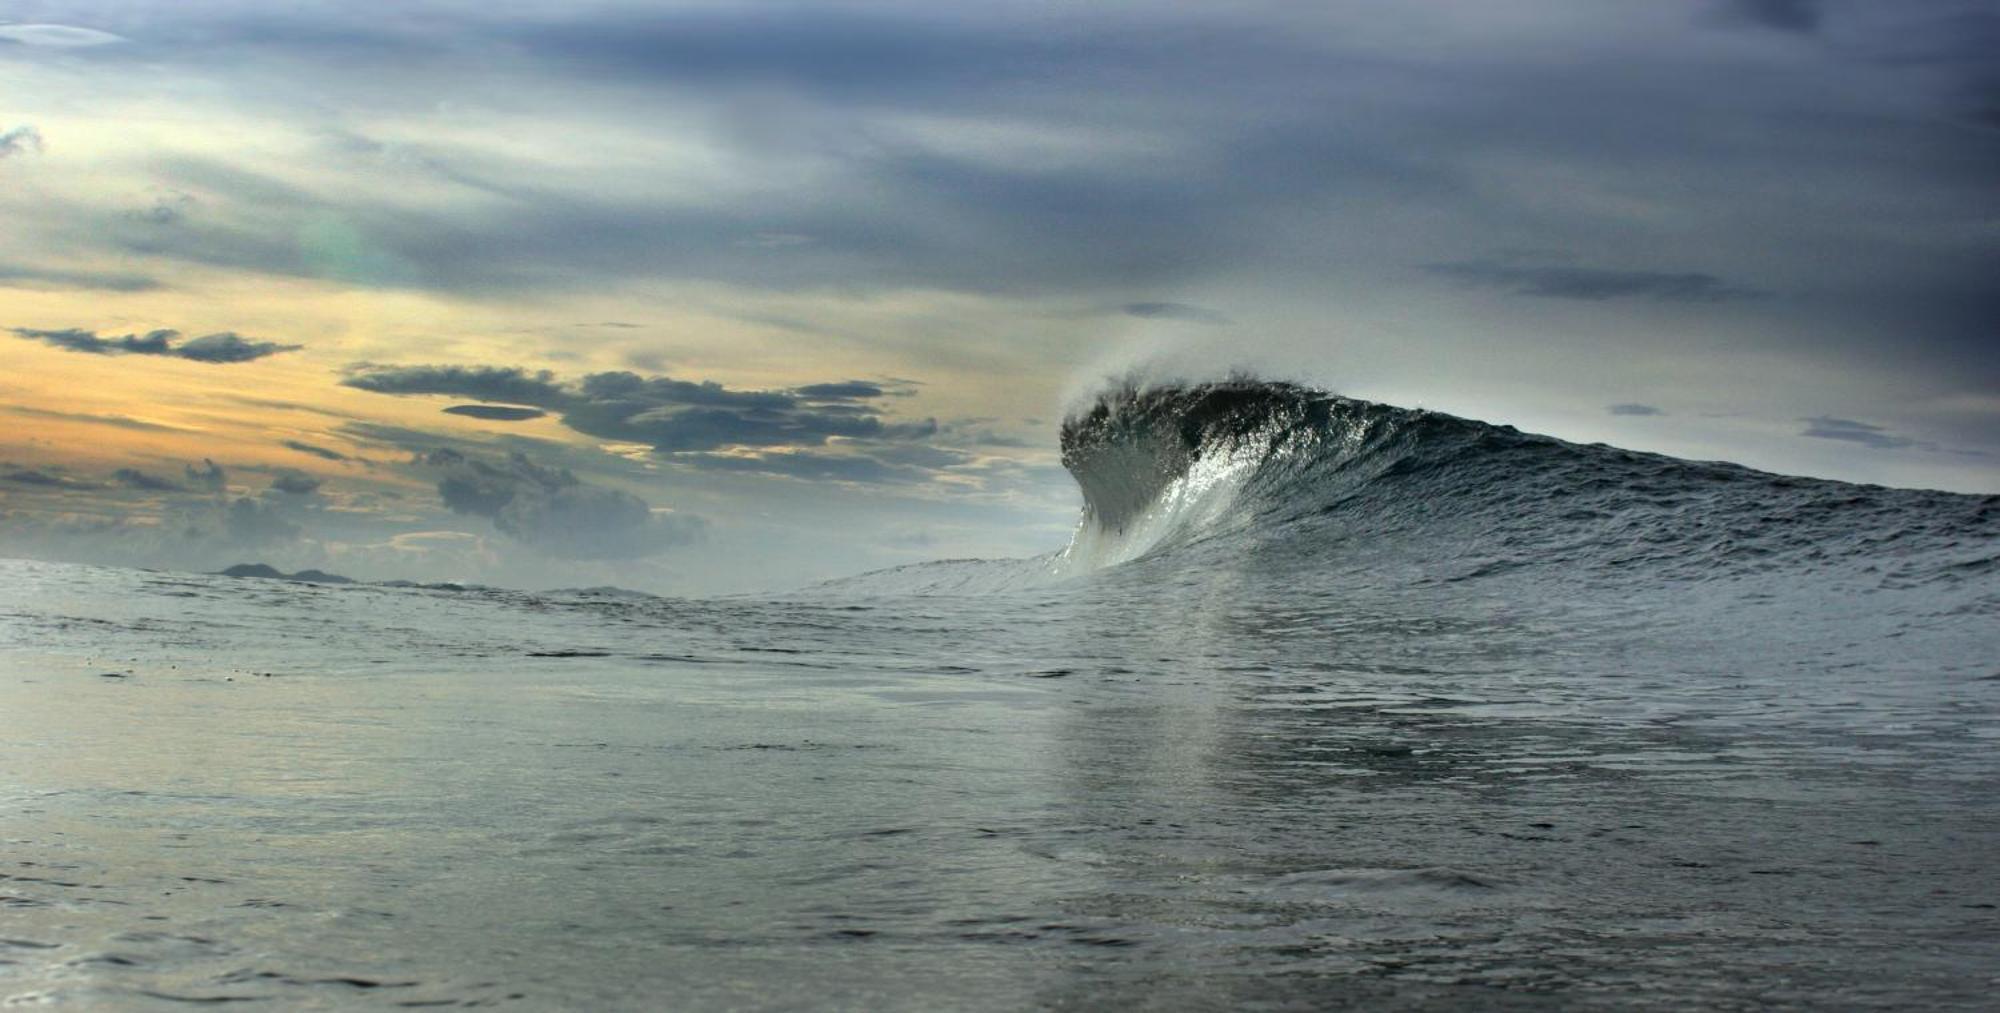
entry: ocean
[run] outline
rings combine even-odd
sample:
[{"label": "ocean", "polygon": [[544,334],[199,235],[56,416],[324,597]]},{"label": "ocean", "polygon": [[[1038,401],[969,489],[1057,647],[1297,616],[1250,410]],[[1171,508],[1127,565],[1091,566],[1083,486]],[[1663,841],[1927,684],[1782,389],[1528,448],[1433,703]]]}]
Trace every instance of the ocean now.
[{"label": "ocean", "polygon": [[1992,1009],[2000,967],[2000,497],[1862,487],[1579,444],[1277,384],[1236,381],[1111,392],[1063,426],[1063,456],[1086,502],[1074,541],[1036,559],[926,563],[772,595],[677,600],[628,592],[329,585],[13,560],[0,571],[0,1004],[82,1009],[490,1006],[523,1009]]}]

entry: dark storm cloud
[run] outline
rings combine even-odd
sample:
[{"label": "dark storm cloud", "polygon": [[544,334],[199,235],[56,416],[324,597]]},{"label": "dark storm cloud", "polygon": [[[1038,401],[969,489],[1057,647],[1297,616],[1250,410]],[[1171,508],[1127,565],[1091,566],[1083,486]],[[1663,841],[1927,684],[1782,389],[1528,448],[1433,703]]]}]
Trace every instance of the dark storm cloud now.
[{"label": "dark storm cloud", "polygon": [[289,495],[308,495],[317,491],[323,483],[321,479],[298,472],[282,472],[274,478],[270,487],[274,491]]},{"label": "dark storm cloud", "polygon": [[186,487],[177,482],[133,468],[121,468],[112,473],[113,480],[126,487],[142,491],[155,492],[185,492]]},{"label": "dark storm cloud", "polygon": [[214,333],[179,343],[180,331],[159,328],[143,335],[131,334],[106,338],[82,329],[44,330],[17,327],[11,329],[16,336],[70,351],[101,355],[138,355],[172,357],[213,364],[223,364],[247,362],[298,349],[302,347],[246,338],[233,332]]},{"label": "dark storm cloud", "polygon": [[1800,420],[1808,426],[1800,435],[1807,437],[1855,443],[1877,449],[1934,449],[1934,445],[1896,434],[1881,426],[1859,421],[1835,417],[1823,416]]},{"label": "dark storm cloud", "polygon": [[43,138],[38,129],[31,125],[20,125],[0,133],[0,160],[21,154],[42,152],[44,146]]},{"label": "dark storm cloud", "polygon": [[497,405],[454,405],[442,409],[443,413],[494,421],[525,421],[546,416],[547,412],[538,408],[528,408]]},{"label": "dark storm cloud", "polygon": [[292,450],[329,461],[342,462],[350,460],[348,455],[323,447],[295,440],[284,440],[281,445]]},{"label": "dark storm cloud", "polygon": [[1661,409],[1651,405],[1636,403],[1622,403],[1608,406],[1606,411],[1615,416],[1659,416],[1667,414]]},{"label": "dark storm cloud", "polygon": [[577,559],[625,559],[651,556],[697,539],[705,528],[705,521],[688,515],[655,513],[643,499],[622,491],[583,482],[567,470],[540,466],[521,453],[493,463],[446,448],[426,454],[422,464],[440,474],[438,493],[452,512],[489,518],[499,531],[548,555]]},{"label": "dark storm cloud", "polygon": [[834,438],[870,440],[920,439],[936,432],[935,422],[887,423],[868,402],[892,395],[885,387],[852,381],[774,390],[738,390],[712,382],[643,376],[625,371],[589,374],[574,382],[560,381],[549,371],[531,373],[517,368],[434,366],[395,367],[363,364],[350,369],[342,384],[384,394],[471,397],[532,407],[559,414],[563,424],[578,432],[603,439],[646,444],[666,453],[710,451],[735,446],[818,446]]},{"label": "dark storm cloud", "polygon": [[1122,308],[1124,313],[1130,316],[1146,319],[1165,319],[1214,325],[1225,325],[1232,322],[1228,316],[1217,311],[1189,304],[1170,302],[1141,302],[1128,304]]},{"label": "dark storm cloud", "polygon": [[1695,272],[1666,272],[1594,268],[1563,265],[1518,264],[1495,260],[1472,260],[1424,265],[1427,271],[1470,285],[1505,289],[1515,294],[1547,298],[1598,301],[1623,298],[1645,298],[1664,302],[1711,303],[1760,297],[1763,293],[1729,284],[1710,274]]}]

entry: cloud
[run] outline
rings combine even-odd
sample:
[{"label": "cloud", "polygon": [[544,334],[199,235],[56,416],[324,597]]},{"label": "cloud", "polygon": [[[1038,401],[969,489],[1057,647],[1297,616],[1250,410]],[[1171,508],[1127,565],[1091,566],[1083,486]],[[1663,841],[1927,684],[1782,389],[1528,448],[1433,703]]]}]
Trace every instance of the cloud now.
[{"label": "cloud", "polygon": [[15,335],[66,350],[88,354],[109,355],[127,354],[172,357],[213,364],[223,364],[247,362],[298,349],[302,347],[246,338],[233,332],[221,332],[203,336],[178,344],[180,332],[169,329],[158,329],[142,335],[131,334],[105,338],[83,329],[43,330],[16,327],[11,329]]},{"label": "cloud", "polygon": [[932,477],[929,471],[914,467],[892,464],[867,455],[839,455],[800,451],[751,454],[722,454],[706,453],[675,455],[674,462],[701,470],[759,474],[793,479],[871,484],[911,484],[924,482]]},{"label": "cloud", "polygon": [[1667,414],[1664,410],[1651,405],[1636,403],[1621,403],[1608,406],[1606,411],[1615,416],[1661,416]]},{"label": "cloud", "polygon": [[281,445],[292,450],[329,461],[344,462],[351,459],[348,455],[323,447],[295,440],[284,440]]},{"label": "cloud", "polygon": [[67,412],[23,406],[8,406],[3,410],[16,415],[110,426],[138,431],[161,432],[186,431],[179,427],[151,422],[120,415]]},{"label": "cloud", "polygon": [[1126,315],[1146,319],[1164,319],[1213,325],[1226,325],[1232,323],[1231,318],[1217,311],[1196,305],[1172,302],[1139,302],[1125,305],[1122,310]]},{"label": "cloud", "polygon": [[[503,292],[512,306],[553,290],[617,293],[644,277],[664,304],[695,292],[731,317],[791,316],[843,331],[844,351],[965,377],[968,359],[1017,388],[1009,415],[1054,383],[1090,320],[999,327],[1063,305],[1116,315],[1131,299],[1204,298],[1241,316],[1246,354],[1291,341],[1339,371],[1366,371],[1372,345],[1411,344],[1386,370],[1432,371],[1426,397],[1506,383],[1573,348],[1595,348],[1560,385],[1598,412],[1603,389],[1654,402],[1669,396],[1623,351],[1672,344],[1692,371],[1778,383],[1784,376],[1894,374],[1877,391],[1917,391],[1992,379],[1991,327],[1928,327],[1897,310],[1952,282],[1975,286],[1990,272],[1984,213],[1993,176],[1992,136],[1941,114],[1992,68],[1988,0],[1911,5],[1757,2],[1641,6],[1614,18],[1586,4],[1358,5],[1106,5],[1079,19],[1044,4],[939,9],[913,5],[424,4],[422,15],[387,19],[371,6],[230,3],[94,6],[91,23],[147,42],[92,58],[145,57],[146,74],[106,74],[90,87],[107,110],[203,80],[198,113],[285,130],[284,141],[222,151],[199,136],[166,136],[103,159],[126,202],[61,224],[65,266],[115,268],[126,249],[84,249],[94,241],[146,248],[138,269],[182,285],[223,273],[174,269],[183,261],[279,273],[318,270],[299,248],[319,217],[338,215],[357,256],[411,265],[398,282],[455,295]],[[1410,265],[1460,264],[1515,246],[1575,250],[1575,264],[1500,263],[1476,302],[1507,302],[1508,321],[1467,318],[1465,300],[1425,300],[1449,280]],[[164,229],[116,213],[145,203],[138,180],[201,195],[201,212]],[[499,113],[434,103],[473,70],[519,102]],[[1689,12],[1726,6],[1763,27],[1716,32]],[[653,420],[579,411],[577,425],[624,434]],[[723,340],[688,333],[683,362],[721,362]],[[1760,304],[1732,301],[1722,328],[1711,306],[1752,286],[1786,293]],[[1591,307],[1592,334],[1570,334],[1544,315]],[[1144,319],[1197,322],[1163,303],[1130,303]],[[667,332],[673,315],[639,304],[629,314]],[[1888,403],[1825,398],[1867,418]],[[960,292],[1026,295],[1021,303],[954,298]],[[1353,351],[1309,331],[1353,331]],[[1828,45],[1780,33],[1819,25]],[[1820,411],[1806,395],[1776,418]],[[367,123],[380,139],[337,136]],[[1845,298],[1879,315],[1858,321]]]},{"label": "cloud", "polygon": [[198,468],[191,464],[184,466],[185,477],[190,485],[213,492],[221,492],[227,488],[227,472],[211,459],[204,459],[202,466]]},{"label": "cloud", "polygon": [[868,403],[895,393],[879,385],[853,381],[771,390],[739,390],[708,381],[692,381],[624,372],[591,373],[574,382],[559,381],[551,372],[497,367],[420,366],[399,367],[364,364],[351,367],[343,385],[385,394],[459,396],[529,406],[560,414],[563,424],[578,432],[602,439],[646,444],[663,453],[703,452],[735,447],[820,446],[835,438],[862,440],[919,439],[936,433],[935,421],[890,423]]},{"label": "cloud", "polygon": [[85,490],[101,488],[95,484],[75,479],[56,471],[30,468],[8,468],[0,471],[0,482],[33,487]]},{"label": "cloud", "polygon": [[170,188],[162,188],[154,194],[152,204],[146,208],[128,211],[126,216],[132,220],[156,226],[175,225],[185,220],[189,210],[201,203],[194,195]]},{"label": "cloud", "polygon": [[224,514],[224,527],[229,537],[245,546],[260,546],[297,539],[302,531],[301,527],[284,517],[277,506],[246,497],[240,497],[230,503]]},{"label": "cloud", "polygon": [[583,482],[567,470],[544,467],[517,453],[496,464],[448,449],[438,449],[423,457],[423,464],[441,474],[437,492],[452,512],[489,518],[500,532],[547,555],[576,559],[628,559],[655,555],[699,538],[706,525],[702,519],[687,515],[655,512],[643,499],[622,491]]},{"label": "cloud", "polygon": [[443,395],[548,407],[562,405],[569,395],[548,370],[531,372],[515,367],[412,366],[399,367],[360,362],[350,367],[343,385],[377,393],[396,395]]},{"label": "cloud", "polygon": [[185,342],[169,353],[189,360],[212,363],[235,363],[251,361],[286,351],[296,350],[303,346],[248,339],[233,332],[220,332],[199,337]]},{"label": "cloud", "polygon": [[307,495],[315,492],[323,485],[323,480],[300,472],[288,471],[278,475],[273,479],[270,488],[275,491],[290,495]]},{"label": "cloud", "polygon": [[794,394],[812,400],[862,400],[883,397],[887,392],[881,386],[861,381],[847,381],[843,382],[812,384],[792,389]]},{"label": "cloud", "polygon": [[0,43],[8,42],[32,46],[59,48],[87,48],[129,41],[121,36],[96,29],[56,24],[0,24]]},{"label": "cloud", "polygon": [[[259,272],[344,277],[471,296],[613,289],[638,279],[798,292],[938,291],[1067,298],[1114,312],[1128,295],[1224,291],[1238,279],[1336,303],[1392,289],[1402,265],[1456,261],[1502,245],[1574,248],[1588,265],[1695,264],[1696,277],[1516,279],[1511,286],[1554,299],[1651,299],[1696,309],[1749,283],[1892,302],[1903,283],[1954,271],[1983,280],[1989,244],[1960,227],[1993,178],[1987,137],[1930,111],[1972,96],[1957,84],[1992,73],[1979,2],[1826,6],[1840,46],[1771,45],[1701,28],[1689,10],[1742,9],[1719,20],[1800,28],[1817,21],[1812,3],[1654,5],[1628,18],[1597,17],[1587,4],[1488,4],[1447,15],[1422,5],[1111,5],[1078,20],[1046,5],[991,5],[942,13],[915,5],[449,5],[390,20],[367,7],[188,4],[93,15],[104,28],[145,37],[160,78],[212,77],[217,104],[290,105],[302,134],[325,141],[305,159],[221,158],[193,143],[135,156],[158,186],[202,195],[207,212],[169,230],[127,223],[111,250]],[[1799,357],[1881,353],[1889,329],[1802,318],[1773,304],[1756,354]],[[470,71],[530,100],[505,121],[458,109],[453,130],[428,130],[440,111],[419,97],[447,93]],[[1937,377],[1981,349],[1897,326],[1900,368]],[[1435,306],[1420,341],[1465,372],[1463,315]],[[935,343],[925,354],[1028,358],[1024,343]],[[1244,295],[1227,304],[1279,340],[1266,305]],[[591,137],[599,157],[580,160],[551,137]],[[331,240],[341,256],[307,255],[304,235]],[[671,123],[670,151],[638,123]],[[346,231],[312,230],[333,207]],[[1598,341],[1642,343],[1639,325]],[[383,123],[381,138],[354,136],[360,122]]]},{"label": "cloud", "polygon": [[1819,0],[1730,0],[1725,6],[1726,13],[1737,19],[1768,28],[1797,33],[1812,33],[1820,27],[1823,13]]},{"label": "cloud", "polygon": [[1427,271],[1473,286],[1504,289],[1518,295],[1571,300],[1598,301],[1625,298],[1644,298],[1662,302],[1687,303],[1711,303],[1757,298],[1764,293],[1730,285],[1713,275],[1696,272],[1663,272],[1596,268],[1561,265],[1520,264],[1497,260],[1471,260],[1423,265]]},{"label": "cloud", "polygon": [[112,478],[119,484],[133,489],[152,492],[185,492],[186,487],[177,482],[132,468],[122,468],[112,472]]},{"label": "cloud", "polygon": [[454,405],[442,409],[443,413],[487,420],[500,421],[524,421],[546,416],[547,412],[541,409],[496,405]]},{"label": "cloud", "polygon": [[38,129],[31,125],[21,125],[0,133],[0,159],[26,153],[38,153],[44,150],[44,140]]},{"label": "cloud", "polygon": [[1854,420],[1827,416],[1800,419],[1808,426],[1800,435],[1807,437],[1856,443],[1876,449],[1902,449],[1906,448],[1935,449],[1933,445],[1895,434],[1881,426]]},{"label": "cloud", "polygon": [[137,292],[157,290],[163,286],[158,280],[147,276],[126,273],[85,271],[38,267],[9,263],[0,263],[0,282],[12,282],[47,288]]}]

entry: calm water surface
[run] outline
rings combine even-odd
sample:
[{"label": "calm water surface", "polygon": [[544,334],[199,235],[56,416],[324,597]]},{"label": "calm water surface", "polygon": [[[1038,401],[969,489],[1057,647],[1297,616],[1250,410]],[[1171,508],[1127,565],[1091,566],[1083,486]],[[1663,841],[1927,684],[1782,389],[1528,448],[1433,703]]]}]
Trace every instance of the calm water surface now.
[{"label": "calm water surface", "polygon": [[[1668,612],[1478,592],[1303,601],[1284,582],[1213,569],[1184,589],[1113,579],[969,597],[826,594],[785,600],[689,602],[596,595],[335,587],[0,561],[0,994],[9,1004],[133,1009],[238,1000],[276,1007],[491,1005],[519,1008],[1199,1008],[1690,1007],[1988,1008],[2000,980],[2000,689],[1975,618],[1856,628],[1842,644],[1737,600]],[[1738,617],[1707,641],[1689,629],[1720,609]]]}]

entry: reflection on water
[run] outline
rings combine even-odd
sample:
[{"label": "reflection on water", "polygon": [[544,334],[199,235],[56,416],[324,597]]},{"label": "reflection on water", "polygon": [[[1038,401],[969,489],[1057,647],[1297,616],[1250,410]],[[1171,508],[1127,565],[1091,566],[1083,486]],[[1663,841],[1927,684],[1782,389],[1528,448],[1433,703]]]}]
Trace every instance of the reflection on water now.
[{"label": "reflection on water", "polygon": [[714,602],[323,587],[0,562],[1,995],[89,1008],[246,1000],[296,1006],[483,1004],[553,1007],[1407,1007],[1804,1005],[1977,1008],[1989,1001],[2000,943],[1991,855],[2000,852],[2000,687],[1976,667],[1990,630],[1969,620],[1848,632],[1743,622],[1696,637],[1707,608],[1466,591],[1304,595],[1284,577],[1226,565],[1141,594],[1112,580],[982,599]]}]

